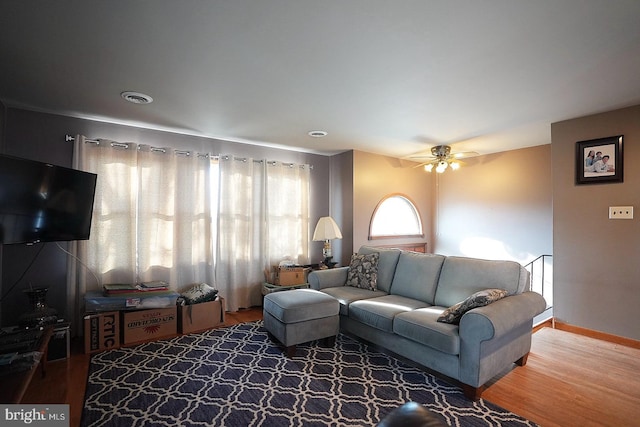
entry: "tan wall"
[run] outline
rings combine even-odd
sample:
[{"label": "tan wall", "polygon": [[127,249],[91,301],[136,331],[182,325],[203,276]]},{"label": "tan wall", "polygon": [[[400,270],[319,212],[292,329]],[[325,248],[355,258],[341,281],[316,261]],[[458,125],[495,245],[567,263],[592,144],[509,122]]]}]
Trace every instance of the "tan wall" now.
[{"label": "tan wall", "polygon": [[509,259],[525,264],[544,254],[552,254],[552,203],[551,148],[549,144],[466,159],[463,167],[456,171],[447,170],[442,174],[434,174],[435,238],[435,252],[447,255],[455,255],[494,259]]},{"label": "tan wall", "polygon": [[[387,245],[403,243],[426,242],[430,251],[433,243],[431,233],[432,224],[431,205],[432,190],[431,181],[431,175],[420,168],[414,168],[415,163],[354,150],[353,159],[354,170],[353,179],[353,250],[357,251],[360,246],[368,244]],[[393,193],[401,193],[414,202],[420,213],[425,234],[424,238],[396,239],[379,239],[371,241],[368,238],[369,226],[373,212],[382,198]]]},{"label": "tan wall", "polygon": [[[553,191],[554,197],[554,315],[561,321],[582,327],[638,340],[640,336],[638,309],[640,305],[640,158],[640,106],[629,108],[552,124]],[[588,185],[575,185],[575,143],[579,141],[611,136],[623,134],[624,183]],[[608,220],[608,206],[631,205],[635,207],[635,218],[631,220]]]}]

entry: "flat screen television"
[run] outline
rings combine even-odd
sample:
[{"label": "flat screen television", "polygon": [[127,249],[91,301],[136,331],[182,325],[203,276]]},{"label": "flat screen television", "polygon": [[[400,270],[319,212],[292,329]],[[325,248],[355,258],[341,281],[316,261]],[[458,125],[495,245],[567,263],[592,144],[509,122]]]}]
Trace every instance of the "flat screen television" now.
[{"label": "flat screen television", "polygon": [[10,244],[82,240],[89,239],[97,175],[83,171],[0,154],[0,244]]}]

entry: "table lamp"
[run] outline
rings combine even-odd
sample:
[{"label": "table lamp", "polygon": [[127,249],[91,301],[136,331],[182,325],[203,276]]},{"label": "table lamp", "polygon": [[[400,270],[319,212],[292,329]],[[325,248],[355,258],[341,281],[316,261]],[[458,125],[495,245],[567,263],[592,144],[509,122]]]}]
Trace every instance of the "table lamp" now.
[{"label": "table lamp", "polygon": [[335,239],[341,239],[342,237],[341,231],[335,221],[329,216],[319,218],[313,236],[313,241],[324,241],[323,253],[324,259],[323,264],[330,268],[334,266],[336,263],[331,261],[332,257],[332,253],[330,240]]}]

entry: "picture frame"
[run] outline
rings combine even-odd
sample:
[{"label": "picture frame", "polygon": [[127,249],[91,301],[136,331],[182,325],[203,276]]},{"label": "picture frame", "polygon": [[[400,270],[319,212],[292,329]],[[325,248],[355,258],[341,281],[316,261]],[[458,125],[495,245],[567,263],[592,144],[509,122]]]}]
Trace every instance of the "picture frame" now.
[{"label": "picture frame", "polygon": [[623,182],[623,135],[617,135],[608,137],[576,142],[576,185],[588,184]]}]

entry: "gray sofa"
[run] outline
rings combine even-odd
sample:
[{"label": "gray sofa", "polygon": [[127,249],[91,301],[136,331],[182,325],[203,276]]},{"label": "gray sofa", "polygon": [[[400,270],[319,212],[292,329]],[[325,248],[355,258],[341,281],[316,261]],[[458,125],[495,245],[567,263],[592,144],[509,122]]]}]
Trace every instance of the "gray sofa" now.
[{"label": "gray sofa", "polygon": [[[546,309],[546,303],[542,296],[530,290],[529,272],[518,263],[511,261],[497,261],[419,253],[393,249],[363,246],[357,254],[380,253],[377,268],[377,289],[371,290],[346,285],[350,267],[313,271],[307,276],[310,287],[333,296],[340,302],[340,330],[387,349],[396,354],[460,382],[465,395],[472,400],[479,399],[486,383],[495,376],[511,367],[513,363],[524,365],[530,350],[533,318]],[[448,308],[479,291],[496,288],[508,291],[508,296],[484,306],[472,309],[462,316],[458,324],[441,323],[436,320]]]}]

